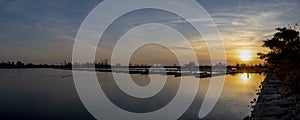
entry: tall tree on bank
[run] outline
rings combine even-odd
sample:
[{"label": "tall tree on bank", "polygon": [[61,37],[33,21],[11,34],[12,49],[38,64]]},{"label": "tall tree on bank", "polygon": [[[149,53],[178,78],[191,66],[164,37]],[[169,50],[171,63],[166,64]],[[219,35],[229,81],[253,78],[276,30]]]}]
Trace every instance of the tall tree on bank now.
[{"label": "tall tree on bank", "polygon": [[275,72],[279,78],[283,79],[286,83],[290,84],[294,87],[300,86],[300,55],[300,42],[299,33],[300,32],[295,29],[297,25],[297,23],[294,28],[290,27],[276,28],[276,32],[273,37],[273,38],[262,41],[264,42],[263,47],[267,47],[271,50],[266,54],[262,53],[258,53],[261,59],[265,59],[269,64],[269,68]]}]

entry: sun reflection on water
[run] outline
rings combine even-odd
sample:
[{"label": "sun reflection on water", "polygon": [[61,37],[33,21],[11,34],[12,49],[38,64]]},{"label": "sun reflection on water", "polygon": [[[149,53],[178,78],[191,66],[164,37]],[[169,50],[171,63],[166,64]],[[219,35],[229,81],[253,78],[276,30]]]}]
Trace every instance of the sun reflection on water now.
[{"label": "sun reflection on water", "polygon": [[243,73],[242,75],[241,73],[241,77],[240,75],[241,80],[246,81],[248,81],[250,78],[249,74],[245,73]]}]

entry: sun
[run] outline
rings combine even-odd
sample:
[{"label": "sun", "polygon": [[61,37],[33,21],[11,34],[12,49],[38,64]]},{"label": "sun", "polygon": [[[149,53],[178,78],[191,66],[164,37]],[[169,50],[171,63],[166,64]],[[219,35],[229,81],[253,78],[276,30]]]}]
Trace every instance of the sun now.
[{"label": "sun", "polygon": [[248,50],[242,50],[241,52],[240,50],[239,58],[243,61],[247,62],[247,61],[251,60],[252,56],[251,57],[251,52]]}]

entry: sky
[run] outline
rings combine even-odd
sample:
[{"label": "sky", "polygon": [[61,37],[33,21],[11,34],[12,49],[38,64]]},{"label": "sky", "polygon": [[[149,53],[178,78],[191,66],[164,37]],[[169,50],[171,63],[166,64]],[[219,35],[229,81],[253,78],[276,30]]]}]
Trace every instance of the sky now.
[{"label": "sky", "polygon": [[[20,60],[24,62],[56,64],[60,64],[64,61],[71,61],[72,57],[72,50],[77,31],[85,18],[93,8],[101,2],[101,0],[7,0],[1,0],[0,5],[0,60],[5,61],[15,61]],[[239,57],[242,51],[249,50],[248,54],[252,56],[250,63],[260,63],[264,61],[257,59],[256,52],[267,51],[267,49],[261,47],[262,41],[271,37],[275,32],[275,27],[281,27],[300,23],[300,0],[205,0],[198,0],[197,2],[202,5],[212,18],[221,33],[226,51],[227,61],[230,64],[240,63],[244,62]],[[137,63],[147,63],[152,64],[158,61],[164,64],[171,64],[176,63],[176,59],[172,53],[162,46],[154,45],[149,45],[137,50],[132,58]],[[157,14],[145,11],[141,11],[131,15],[131,17],[140,19],[121,21],[121,23],[105,35],[107,36],[102,45],[98,46],[96,58],[98,60],[109,58],[108,55],[112,43],[113,43],[112,37],[119,32],[119,28],[136,24],[141,20],[150,20],[155,22],[157,20],[148,18],[156,18]],[[154,31],[156,29],[150,26],[131,31],[128,36],[132,35],[159,36],[154,39],[162,39],[175,40],[174,36],[169,38],[164,38],[168,36],[167,31],[162,34]],[[200,49],[204,52],[197,52],[200,64],[209,64],[209,54],[207,54],[207,48],[199,43],[193,43],[196,49]],[[182,47],[180,42],[170,43],[176,49],[180,50],[184,54],[189,54],[189,51]],[[185,30],[185,25],[180,25],[180,29]],[[167,19],[167,21],[179,21],[175,19]],[[123,4],[116,4],[116,8]],[[123,47],[130,47],[129,43]],[[186,33],[191,33],[187,29]],[[105,14],[109,15],[110,11]]]}]

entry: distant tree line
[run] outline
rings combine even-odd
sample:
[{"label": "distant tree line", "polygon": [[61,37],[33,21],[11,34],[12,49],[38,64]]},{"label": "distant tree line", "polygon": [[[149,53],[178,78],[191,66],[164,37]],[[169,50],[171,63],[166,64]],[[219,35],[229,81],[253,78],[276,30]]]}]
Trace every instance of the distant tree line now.
[{"label": "distant tree line", "polygon": [[60,67],[56,65],[40,64],[34,64],[30,63],[26,64],[20,61],[14,62],[9,61],[5,62],[3,60],[0,64],[0,68],[49,68]]},{"label": "distant tree line", "polygon": [[59,64],[36,64],[30,63],[26,64],[21,61],[15,61],[17,62],[11,61],[4,61],[0,62],[0,68],[58,68],[71,69],[73,65],[74,66],[85,68],[93,67],[100,68],[109,68],[111,67],[110,63],[109,65],[106,59],[100,62],[88,63],[90,62],[84,63],[80,63],[82,64],[77,63],[73,64],[70,62],[68,62],[64,61],[63,63]]},{"label": "distant tree line", "polygon": [[[107,59],[105,59],[98,62],[91,62],[81,63],[77,63],[71,64],[73,63],[64,61],[63,63],[54,65],[54,64],[48,65],[50,64],[34,64],[30,63],[26,64],[21,61],[12,62],[10,61],[4,62],[3,60],[0,64],[0,68],[49,68],[68,69],[72,69],[72,67],[79,68],[91,68],[95,67],[96,68],[107,69],[111,69],[112,65],[109,64]],[[131,64],[123,66],[120,65],[122,64],[116,64],[116,65],[112,67],[119,67],[138,68],[158,68],[162,67],[166,68],[183,69],[196,69],[196,68],[203,71],[210,70],[212,66],[211,65],[191,66],[187,65],[183,66],[179,66],[175,64],[174,65],[156,66],[151,65],[147,64]],[[235,68],[240,71],[249,72],[249,70],[252,71],[260,71],[261,68],[266,68],[266,64],[259,64],[251,65],[241,64],[231,65],[227,65],[220,63],[217,64],[213,66],[216,66],[221,65],[226,66],[227,69],[230,69]]]}]

